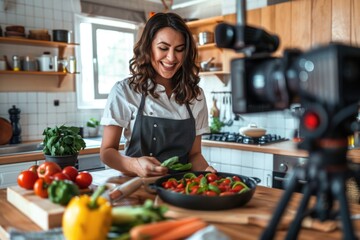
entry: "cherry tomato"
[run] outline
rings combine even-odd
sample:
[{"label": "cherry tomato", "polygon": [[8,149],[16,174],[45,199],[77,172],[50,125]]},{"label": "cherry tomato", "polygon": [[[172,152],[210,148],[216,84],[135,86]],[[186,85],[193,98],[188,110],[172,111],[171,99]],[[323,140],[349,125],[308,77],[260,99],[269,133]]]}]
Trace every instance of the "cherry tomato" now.
[{"label": "cherry tomato", "polygon": [[163,187],[167,189],[171,189],[173,186],[171,182],[167,181],[165,183],[164,181],[164,186]]},{"label": "cherry tomato", "polygon": [[38,176],[40,178],[42,178],[46,176],[46,175],[50,175],[50,176],[54,175],[54,174],[62,171],[61,167],[56,163],[54,162],[44,162],[39,166],[37,170]]},{"label": "cherry tomato", "polygon": [[235,181],[243,181],[239,178],[241,177],[235,176],[234,176],[231,178]]},{"label": "cherry tomato", "polygon": [[241,191],[244,187],[245,186],[239,185],[238,185],[231,189],[231,192],[236,192],[236,193]]},{"label": "cherry tomato", "polygon": [[70,177],[62,172],[59,172],[49,177],[53,177],[54,180],[71,180]]},{"label": "cherry tomato", "polygon": [[216,174],[212,173],[210,174],[208,174],[207,177],[207,181],[209,182],[213,182],[217,180],[218,178]]},{"label": "cherry tomato", "polygon": [[78,171],[75,167],[71,166],[67,166],[62,170],[62,174],[63,173],[69,176],[71,181],[75,182],[76,178],[77,174],[78,176]]},{"label": "cherry tomato", "polygon": [[223,184],[229,185],[231,182],[231,180],[227,178],[225,179],[224,180],[222,183]]},{"label": "cherry tomato", "polygon": [[233,192],[223,192],[219,194],[221,195],[219,196],[226,196],[232,195],[236,194]]},{"label": "cherry tomato", "polygon": [[86,171],[82,172],[81,172],[77,175],[75,183],[82,189],[86,188],[90,186],[92,182],[92,177],[90,173]]},{"label": "cherry tomato", "polygon": [[28,170],[24,170],[18,175],[17,182],[20,187],[30,190],[34,188],[33,187],[35,183],[38,178],[37,174],[35,172]]},{"label": "cherry tomato", "polygon": [[216,192],[208,190],[207,192],[206,190],[204,194],[207,196],[217,196],[218,194]]},{"label": "cherry tomato", "polygon": [[39,166],[37,165],[32,165],[28,170],[32,171],[37,174],[37,170]]},{"label": "cherry tomato", "polygon": [[47,192],[48,185],[43,178],[39,178],[35,183],[33,188],[36,195],[42,198],[48,198],[48,190]]}]

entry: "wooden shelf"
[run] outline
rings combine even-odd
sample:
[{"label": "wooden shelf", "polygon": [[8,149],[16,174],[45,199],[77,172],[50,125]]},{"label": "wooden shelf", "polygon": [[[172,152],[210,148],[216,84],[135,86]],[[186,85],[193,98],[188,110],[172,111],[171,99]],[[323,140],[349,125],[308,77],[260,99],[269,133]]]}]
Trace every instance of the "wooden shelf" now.
[{"label": "wooden shelf", "polygon": [[208,71],[206,72],[200,72],[199,75],[202,76],[217,75],[223,75],[230,74],[229,72],[219,71]]},{"label": "wooden shelf", "polygon": [[70,43],[58,42],[41,40],[37,40],[22,38],[2,37],[0,37],[0,43],[14,44],[23,45],[35,46],[52,47],[57,48],[74,47],[79,45],[80,44],[74,43]]},{"label": "wooden shelf", "polygon": [[216,43],[207,43],[209,44],[199,45],[197,46],[198,50],[209,49],[216,48],[220,50],[222,49],[220,47],[219,49],[216,45]]},{"label": "wooden shelf", "polygon": [[219,23],[224,21],[224,17],[222,16],[215,16],[217,17],[206,18],[208,19],[203,19],[192,21],[185,23],[187,24],[189,28],[194,28],[199,27],[204,25],[215,24]]},{"label": "wooden shelf", "polygon": [[58,76],[58,88],[60,88],[62,83],[67,75],[71,75],[78,74],[78,72],[76,73],[58,72],[50,72],[32,71],[16,71],[7,70],[3,71],[0,71],[0,76],[1,74],[20,75],[29,75],[48,76]]}]

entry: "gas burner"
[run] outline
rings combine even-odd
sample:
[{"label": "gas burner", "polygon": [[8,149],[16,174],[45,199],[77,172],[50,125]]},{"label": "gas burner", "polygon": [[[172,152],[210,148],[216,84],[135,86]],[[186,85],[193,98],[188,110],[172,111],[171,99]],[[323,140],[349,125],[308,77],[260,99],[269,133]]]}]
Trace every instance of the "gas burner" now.
[{"label": "gas burner", "polygon": [[287,139],[275,134],[267,134],[257,138],[245,136],[238,133],[235,133],[223,132],[221,133],[215,133],[203,135],[202,139],[207,140],[215,141],[230,142],[234,142],[243,144],[256,145],[264,145],[279,142],[289,140]]}]

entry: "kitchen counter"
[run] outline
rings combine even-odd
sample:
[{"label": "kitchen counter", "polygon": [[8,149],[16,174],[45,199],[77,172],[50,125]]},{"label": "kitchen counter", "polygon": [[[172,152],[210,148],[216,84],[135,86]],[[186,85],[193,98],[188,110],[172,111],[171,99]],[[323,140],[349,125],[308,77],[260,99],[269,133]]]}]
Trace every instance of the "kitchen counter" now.
[{"label": "kitchen counter", "polygon": [[[5,164],[17,163],[33,161],[40,160],[45,160],[45,157],[41,149],[37,151],[34,151],[21,153],[13,154],[0,155],[0,165]],[[101,139],[99,138],[95,138],[97,139],[85,139],[86,143],[87,143],[87,147],[79,152],[80,155],[97,154],[100,152]],[[119,149],[120,150],[124,150],[124,144],[120,142]]]},{"label": "kitchen counter", "polygon": [[[202,146],[209,147],[213,147],[233,149],[248,151],[267,153],[274,154],[291,156],[300,157],[308,157],[308,152],[304,150],[298,149],[296,143],[292,141],[286,141],[264,145],[256,145],[236,143],[228,142],[214,141],[206,140],[202,140]],[[348,152],[348,156],[352,161],[356,163],[360,163],[360,148],[350,149]]]},{"label": "kitchen counter", "polygon": [[[202,146],[207,147],[213,147],[233,149],[248,151],[258,152],[299,157],[307,157],[308,155],[307,151],[298,149],[296,143],[290,141],[286,141],[264,145],[253,145],[236,143],[205,140],[202,140]],[[22,154],[0,156],[0,165],[3,164],[15,163],[32,161],[37,160],[41,160],[46,159],[41,151],[35,151],[33,152],[29,152]],[[86,154],[90,154],[99,153],[100,147],[100,141],[98,145],[92,145],[83,150],[80,151],[80,155]],[[348,155],[350,159],[357,163],[360,163],[360,148],[349,150]],[[124,144],[120,142],[119,150],[124,150]]]},{"label": "kitchen counter", "polygon": [[[0,222],[0,239],[7,240],[9,236],[7,231],[12,227],[24,231],[40,231],[41,229],[34,223],[20,212],[6,200],[6,190],[0,190],[0,203],[1,207]],[[244,240],[249,239],[258,239],[264,230],[264,228],[247,224],[211,223],[233,239],[240,239]],[[260,201],[264,203],[262,207],[265,213],[273,212],[276,205],[283,192],[282,190],[269,188],[258,186],[253,199],[247,204],[251,204],[252,201]],[[302,228],[299,235],[299,239],[342,239],[343,235],[341,229],[326,233],[322,231]],[[122,200],[118,205],[128,205],[141,204],[144,200],[149,198],[155,200],[156,196],[157,195],[146,192],[143,187],[128,197]],[[302,195],[300,194],[294,194],[288,210],[295,209]],[[275,239],[283,239],[287,232],[285,229],[277,232]],[[356,235],[360,238],[360,221],[354,221],[354,229],[357,229]],[[352,214],[360,213],[360,205],[351,205]],[[118,176],[115,182],[119,183],[124,182],[130,179],[129,177]],[[263,210],[256,209],[258,212]]]}]

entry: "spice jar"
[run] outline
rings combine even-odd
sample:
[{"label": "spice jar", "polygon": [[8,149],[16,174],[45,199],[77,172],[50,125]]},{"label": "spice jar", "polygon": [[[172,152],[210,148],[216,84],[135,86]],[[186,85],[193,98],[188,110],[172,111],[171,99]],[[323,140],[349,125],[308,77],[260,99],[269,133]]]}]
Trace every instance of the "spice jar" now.
[{"label": "spice jar", "polygon": [[16,55],[14,55],[13,58],[13,71],[20,71],[20,58]]}]

